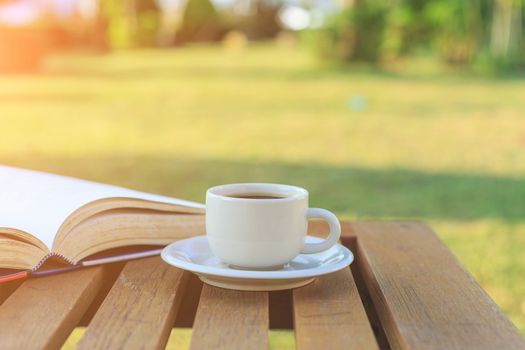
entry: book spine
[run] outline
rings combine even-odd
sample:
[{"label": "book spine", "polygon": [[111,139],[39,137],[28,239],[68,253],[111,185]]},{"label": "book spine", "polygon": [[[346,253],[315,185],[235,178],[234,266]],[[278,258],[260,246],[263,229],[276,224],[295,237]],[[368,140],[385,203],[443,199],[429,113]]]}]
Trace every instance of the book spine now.
[{"label": "book spine", "polygon": [[40,268],[47,260],[54,257],[54,258],[58,258],[63,261],[71,265],[76,265],[74,261],[70,259],[69,259],[63,255],[58,253],[50,252],[52,253],[49,253],[45,256],[42,259],[31,271],[34,272]]}]

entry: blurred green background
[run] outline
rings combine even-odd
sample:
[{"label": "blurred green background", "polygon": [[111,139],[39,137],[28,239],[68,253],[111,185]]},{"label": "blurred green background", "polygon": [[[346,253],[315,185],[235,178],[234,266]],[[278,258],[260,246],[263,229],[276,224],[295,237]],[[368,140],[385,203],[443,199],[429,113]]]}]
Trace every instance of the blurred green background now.
[{"label": "blurred green background", "polygon": [[[21,66],[17,60],[3,59],[4,75],[0,76],[0,159],[2,163],[90,179],[203,202],[206,188],[221,183],[248,181],[292,183],[309,189],[311,205],[332,209],[343,219],[370,218],[408,218],[428,221],[453,252],[525,335],[525,116],[525,80],[522,70],[525,47],[516,32],[523,33],[522,2],[481,1],[450,3],[444,9],[435,2],[402,1],[390,7],[375,1],[340,4],[324,12],[322,24],[315,24],[315,1],[302,7],[302,27],[283,22],[285,2],[272,1],[275,10],[262,25],[254,19],[260,10],[237,15],[205,1],[189,13],[182,6],[176,28],[171,31],[154,25],[164,17],[146,6],[143,28],[130,30],[116,0],[101,4],[81,36],[69,23],[45,20],[0,31],[0,49],[19,47],[11,54],[32,57]],[[4,38],[22,33],[46,33],[51,23],[66,35],[68,44],[29,52]],[[293,344],[293,336],[271,334],[274,349]],[[501,23],[499,10],[516,19],[506,26]],[[453,16],[455,25],[442,25]],[[186,341],[188,333],[181,333],[179,341]],[[99,18],[103,8],[109,15]]]}]

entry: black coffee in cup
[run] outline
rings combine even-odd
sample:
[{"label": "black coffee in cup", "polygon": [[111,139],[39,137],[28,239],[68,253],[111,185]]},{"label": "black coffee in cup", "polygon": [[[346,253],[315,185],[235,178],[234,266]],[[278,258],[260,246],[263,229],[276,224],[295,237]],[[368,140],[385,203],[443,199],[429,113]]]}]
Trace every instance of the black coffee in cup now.
[{"label": "black coffee in cup", "polygon": [[254,193],[239,193],[241,194],[237,194],[227,195],[227,197],[245,199],[281,199],[286,198],[285,196],[281,196],[274,194]]}]

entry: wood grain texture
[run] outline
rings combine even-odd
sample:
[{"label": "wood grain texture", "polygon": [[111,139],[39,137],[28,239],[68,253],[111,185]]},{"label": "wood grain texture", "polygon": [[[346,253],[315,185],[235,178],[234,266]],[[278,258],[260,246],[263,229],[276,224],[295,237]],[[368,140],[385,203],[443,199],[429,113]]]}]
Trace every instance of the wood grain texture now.
[{"label": "wood grain texture", "polygon": [[357,237],[357,247],[363,276],[392,349],[525,349],[525,341],[516,328],[443,244],[429,227],[424,224],[416,222],[358,222],[353,224],[353,232]]},{"label": "wood grain texture", "polygon": [[28,279],[0,306],[0,341],[2,349],[58,349],[62,345],[87,309],[105,282],[105,276],[104,267],[93,267],[73,272],[44,277]]},{"label": "wood grain texture", "polygon": [[229,290],[214,287],[204,284],[194,326],[190,349],[196,350],[217,349],[233,350],[238,349],[243,350],[268,349],[268,341],[269,316],[268,311],[268,292],[249,292]]},{"label": "wood grain texture", "polygon": [[307,286],[293,290],[294,319],[297,349],[377,349],[375,337],[369,323],[350,270],[346,269],[321,277]]},{"label": "wood grain texture", "polygon": [[188,274],[165,263],[158,257],[129,261],[124,267],[111,290],[93,318],[79,344],[77,349],[164,349],[175,319]]}]

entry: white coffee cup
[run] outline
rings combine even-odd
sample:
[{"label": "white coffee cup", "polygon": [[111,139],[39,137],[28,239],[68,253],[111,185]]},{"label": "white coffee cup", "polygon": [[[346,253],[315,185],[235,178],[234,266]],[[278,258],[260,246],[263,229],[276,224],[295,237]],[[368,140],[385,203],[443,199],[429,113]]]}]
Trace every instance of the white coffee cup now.
[{"label": "white coffee cup", "polygon": [[[266,269],[279,268],[290,261],[300,253],[316,253],[326,250],[335,244],[340,236],[340,223],[334,214],[327,210],[316,208],[308,208],[308,193],[304,188],[279,184],[255,183],[242,183],[217,186],[209,189],[206,194],[206,231],[211,250],[222,262],[236,267],[256,269]],[[327,239],[319,243],[304,243],[308,219],[323,219],[328,223],[330,230]],[[274,198],[254,198],[262,196]]]}]

